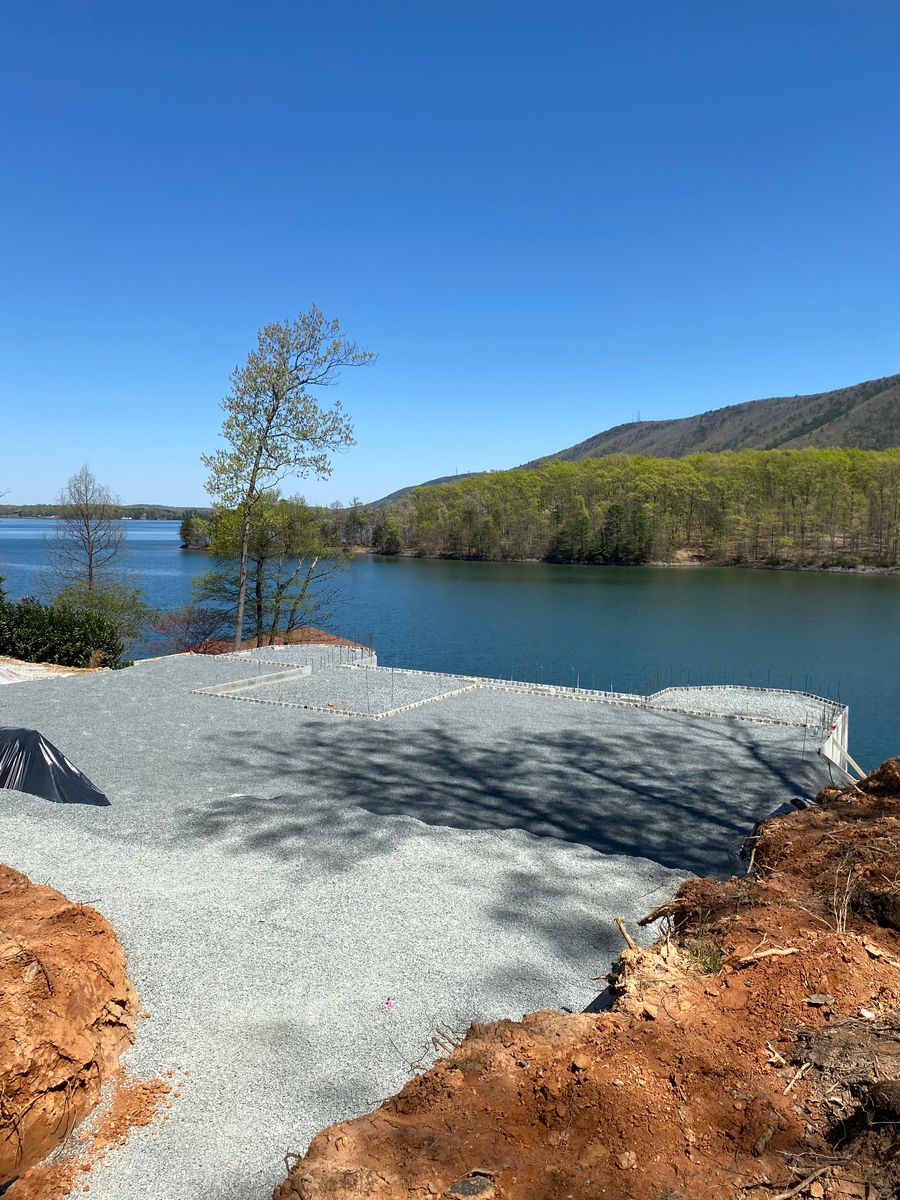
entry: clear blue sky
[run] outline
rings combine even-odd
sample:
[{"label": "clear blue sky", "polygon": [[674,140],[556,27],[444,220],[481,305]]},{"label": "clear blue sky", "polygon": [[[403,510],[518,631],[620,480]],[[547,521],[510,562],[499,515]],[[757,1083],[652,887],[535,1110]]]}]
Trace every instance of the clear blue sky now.
[{"label": "clear blue sky", "polygon": [[11,502],[46,501],[84,460],[127,502],[203,503],[201,452],[214,448],[230,369],[250,350],[258,326],[317,304],[380,357],[373,369],[347,373],[339,392],[356,423],[358,445],[337,460],[331,480],[298,485],[313,500],[367,498],[442,473],[515,465],[625,420],[683,415],[756,397],[823,390],[900,370],[900,6],[893,0],[705,0],[641,4],[458,0],[324,4],[8,0],[0,8],[0,117],[2,124],[0,375],[4,449],[0,482]]}]

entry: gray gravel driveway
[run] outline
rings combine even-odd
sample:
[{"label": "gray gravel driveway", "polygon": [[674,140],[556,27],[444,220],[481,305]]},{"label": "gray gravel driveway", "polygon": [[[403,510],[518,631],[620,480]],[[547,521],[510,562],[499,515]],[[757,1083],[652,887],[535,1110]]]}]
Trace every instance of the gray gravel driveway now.
[{"label": "gray gravel driveway", "polygon": [[268,1200],[288,1150],[301,1150],[319,1127],[365,1111],[399,1088],[427,1051],[432,1030],[549,1007],[585,1008],[621,942],[611,918],[621,914],[631,926],[690,871],[728,873],[740,841],[756,820],[792,794],[813,792],[827,780],[817,759],[803,754],[801,731],[476,689],[377,722],[190,694],[193,689],[276,669],[259,664],[178,657],[115,673],[42,680],[0,688],[0,723],[33,726],[58,745],[111,799],[107,809],[58,806],[11,791],[0,792],[0,860],[99,908],[117,928],[150,1019],[141,1024],[128,1064],[139,1073],[188,1070],[185,1090],[159,1132],[140,1131],[91,1176],[91,1200]]}]

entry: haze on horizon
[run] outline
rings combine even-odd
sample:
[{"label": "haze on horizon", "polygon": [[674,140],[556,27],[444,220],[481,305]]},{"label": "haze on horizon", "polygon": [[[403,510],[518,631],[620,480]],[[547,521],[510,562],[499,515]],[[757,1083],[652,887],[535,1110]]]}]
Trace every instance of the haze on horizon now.
[{"label": "haze on horizon", "polygon": [[233,3],[129,7],[14,1],[3,10],[0,83],[5,128],[0,386],[6,451],[0,479],[8,503],[48,502],[83,461],[127,503],[206,504],[200,454],[214,447],[230,370],[251,349],[258,326],[317,304],[380,357],[373,369],[346,373],[338,394],[355,422],[358,445],[336,460],[332,479],[296,485],[312,502],[373,498],[436,475],[518,465],[625,421],[683,416],[760,397],[818,392],[898,372],[897,226],[900,10],[887,0],[851,5],[833,0],[722,6],[703,0],[685,10],[653,1],[632,12],[608,3],[563,5],[348,3],[339,22],[319,7],[275,3],[257,14]]}]

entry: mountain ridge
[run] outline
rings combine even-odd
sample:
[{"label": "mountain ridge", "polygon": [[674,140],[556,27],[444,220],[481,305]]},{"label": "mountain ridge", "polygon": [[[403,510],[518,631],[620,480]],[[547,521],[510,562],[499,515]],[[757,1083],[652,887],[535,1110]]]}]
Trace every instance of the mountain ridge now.
[{"label": "mountain ridge", "polygon": [[572,461],[618,453],[680,458],[692,453],[750,449],[786,449],[846,447],[877,450],[900,444],[900,373],[822,393],[760,399],[714,409],[689,417],[633,422],[615,426],[570,447],[522,465],[529,467],[552,460]]},{"label": "mountain ridge", "polygon": [[[576,461],[618,453],[659,457],[681,458],[693,453],[751,449],[852,448],[879,450],[900,445],[900,373],[821,393],[765,398],[738,403],[687,417],[619,424],[562,450],[532,460],[513,469],[529,469],[554,461]],[[373,503],[380,504],[398,500],[417,486],[433,486],[488,472],[468,472],[460,475],[444,476],[402,488]]]}]

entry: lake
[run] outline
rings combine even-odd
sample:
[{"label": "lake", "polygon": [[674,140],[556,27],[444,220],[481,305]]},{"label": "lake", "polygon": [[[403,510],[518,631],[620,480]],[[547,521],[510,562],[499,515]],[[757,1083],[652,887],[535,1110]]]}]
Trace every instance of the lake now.
[{"label": "lake", "polygon": [[[850,750],[866,769],[900,751],[900,577],[716,568],[625,568],[390,559],[372,556],[354,559],[343,572],[333,628],[358,640],[372,640],[382,664],[640,692],[651,691],[671,683],[732,682],[798,688],[839,697],[850,705]],[[129,568],[154,608],[175,608],[190,600],[192,578],[207,566],[205,555],[179,550],[177,521],[128,522]],[[47,521],[0,519],[0,572],[10,597],[41,593]]]}]

